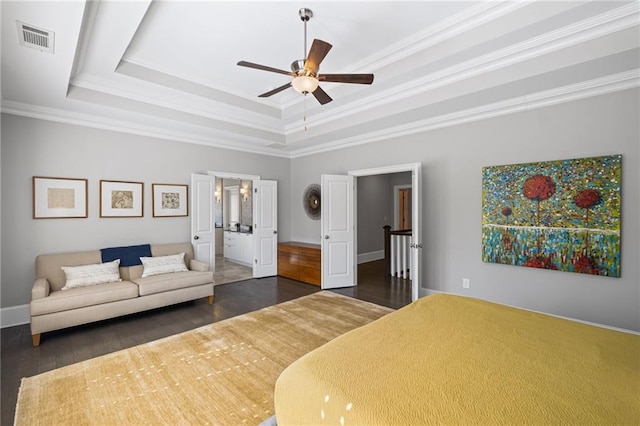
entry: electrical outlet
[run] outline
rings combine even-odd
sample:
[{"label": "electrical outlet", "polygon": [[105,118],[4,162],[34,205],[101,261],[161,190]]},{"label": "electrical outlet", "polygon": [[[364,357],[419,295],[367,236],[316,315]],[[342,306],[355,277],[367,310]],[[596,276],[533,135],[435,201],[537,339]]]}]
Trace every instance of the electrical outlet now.
[{"label": "electrical outlet", "polygon": [[470,288],[470,280],[467,278],[463,278],[463,288],[467,289]]}]

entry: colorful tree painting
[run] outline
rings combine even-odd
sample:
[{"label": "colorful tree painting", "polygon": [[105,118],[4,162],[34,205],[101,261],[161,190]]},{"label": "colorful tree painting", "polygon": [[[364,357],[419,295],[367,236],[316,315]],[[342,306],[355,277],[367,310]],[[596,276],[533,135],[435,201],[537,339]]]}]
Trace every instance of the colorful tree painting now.
[{"label": "colorful tree painting", "polygon": [[483,238],[483,261],[487,262],[617,277],[620,275],[620,255],[621,155],[487,167],[483,168],[483,205],[482,216]]}]

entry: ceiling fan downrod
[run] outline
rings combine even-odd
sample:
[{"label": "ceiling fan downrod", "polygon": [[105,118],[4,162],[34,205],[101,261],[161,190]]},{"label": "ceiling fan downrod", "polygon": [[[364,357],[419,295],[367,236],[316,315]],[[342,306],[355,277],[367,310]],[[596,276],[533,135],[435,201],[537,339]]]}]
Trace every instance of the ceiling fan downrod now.
[{"label": "ceiling fan downrod", "polygon": [[300,17],[304,24],[304,36],[303,57],[303,61],[306,61],[307,57],[307,23],[313,15],[313,13],[311,9],[305,8],[301,8],[298,13]]}]

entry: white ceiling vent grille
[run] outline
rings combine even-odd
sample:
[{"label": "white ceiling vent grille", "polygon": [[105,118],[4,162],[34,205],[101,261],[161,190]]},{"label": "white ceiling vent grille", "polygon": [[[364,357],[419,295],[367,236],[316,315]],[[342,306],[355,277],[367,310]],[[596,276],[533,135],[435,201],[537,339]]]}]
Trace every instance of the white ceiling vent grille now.
[{"label": "white ceiling vent grille", "polygon": [[33,26],[16,20],[19,43],[20,45],[36,49],[48,53],[54,53],[54,45],[55,33],[51,31]]}]

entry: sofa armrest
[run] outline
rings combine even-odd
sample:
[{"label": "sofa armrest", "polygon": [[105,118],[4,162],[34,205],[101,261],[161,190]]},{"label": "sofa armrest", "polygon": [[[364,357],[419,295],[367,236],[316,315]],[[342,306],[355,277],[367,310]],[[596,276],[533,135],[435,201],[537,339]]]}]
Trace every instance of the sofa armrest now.
[{"label": "sofa armrest", "polygon": [[198,261],[194,259],[190,259],[189,269],[194,271],[205,272],[209,271],[209,267],[206,263]]},{"label": "sofa armrest", "polygon": [[38,278],[34,283],[31,294],[31,300],[41,299],[49,296],[50,292],[50,286],[48,280],[45,278]]}]

